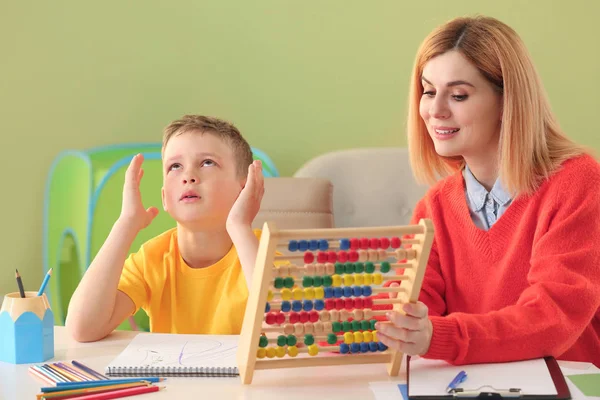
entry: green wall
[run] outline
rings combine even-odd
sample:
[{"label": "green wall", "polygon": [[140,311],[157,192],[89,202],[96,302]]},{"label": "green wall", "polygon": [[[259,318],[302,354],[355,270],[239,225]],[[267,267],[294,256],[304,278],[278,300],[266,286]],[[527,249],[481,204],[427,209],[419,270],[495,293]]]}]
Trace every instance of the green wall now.
[{"label": "green wall", "polygon": [[404,129],[408,78],[417,46],[427,33],[437,25],[454,16],[477,13],[495,16],[515,27],[529,46],[563,127],[575,139],[599,149],[596,117],[600,108],[599,48],[596,42],[600,34],[600,2],[588,1],[378,1],[339,0],[317,1],[124,1],[85,2],[70,0],[54,2],[28,2],[5,0],[0,6],[0,115],[2,141],[0,209],[3,215],[0,245],[0,295],[15,290],[14,267],[20,269],[27,289],[36,290],[42,280],[41,251],[42,202],[46,174],[55,156],[64,149],[82,149],[121,142],[160,141],[162,126],[185,113],[204,113],[228,118],[237,125],[253,145],[269,153],[283,175],[290,175],[303,163],[318,154],[336,149],[369,146],[404,146]]}]

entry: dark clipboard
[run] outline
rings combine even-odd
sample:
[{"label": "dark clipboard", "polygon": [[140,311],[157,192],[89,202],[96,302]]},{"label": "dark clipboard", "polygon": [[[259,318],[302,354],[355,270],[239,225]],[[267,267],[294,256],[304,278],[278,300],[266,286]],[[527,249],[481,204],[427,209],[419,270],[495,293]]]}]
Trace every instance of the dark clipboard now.
[{"label": "dark clipboard", "polygon": [[564,377],[558,363],[554,357],[544,357],[547,366],[556,389],[558,395],[533,395],[503,396],[499,393],[483,392],[478,396],[464,397],[454,394],[450,394],[442,396],[410,396],[410,355],[406,361],[407,383],[407,392],[409,400],[443,400],[454,399],[458,400],[469,399],[487,399],[491,400],[502,399],[546,400],[571,400],[571,395]]}]

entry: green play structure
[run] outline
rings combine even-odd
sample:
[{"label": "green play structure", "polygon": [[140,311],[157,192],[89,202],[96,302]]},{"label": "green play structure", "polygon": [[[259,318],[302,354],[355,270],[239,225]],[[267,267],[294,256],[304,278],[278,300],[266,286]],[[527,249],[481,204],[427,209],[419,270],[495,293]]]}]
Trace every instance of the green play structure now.
[{"label": "green play structure", "polygon": [[[57,325],[64,325],[69,301],[78,283],[107,236],[120,213],[124,175],[132,157],[138,153],[144,154],[144,177],[141,184],[142,199],[146,207],[153,205],[161,209],[162,168],[160,143],[126,144],[96,148],[84,151],[65,151],[56,158],[50,169],[45,189],[43,236],[43,274],[53,267],[53,276],[49,283],[47,292]],[[144,242],[176,225],[167,213],[161,211],[150,226],[141,231],[129,251],[136,252]],[[141,309],[135,316],[122,324],[118,329],[134,329],[149,330],[148,318]],[[264,177],[274,177],[280,175],[268,156],[258,149],[252,148],[254,158],[262,160]]]}]

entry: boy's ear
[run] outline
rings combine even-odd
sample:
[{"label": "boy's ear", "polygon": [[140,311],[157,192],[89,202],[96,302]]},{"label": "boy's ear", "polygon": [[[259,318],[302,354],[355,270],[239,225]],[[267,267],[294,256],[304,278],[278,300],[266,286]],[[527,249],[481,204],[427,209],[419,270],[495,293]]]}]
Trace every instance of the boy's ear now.
[{"label": "boy's ear", "polygon": [[167,208],[165,198],[165,191],[163,186],[161,189],[161,197],[163,209],[165,211],[167,211]]}]

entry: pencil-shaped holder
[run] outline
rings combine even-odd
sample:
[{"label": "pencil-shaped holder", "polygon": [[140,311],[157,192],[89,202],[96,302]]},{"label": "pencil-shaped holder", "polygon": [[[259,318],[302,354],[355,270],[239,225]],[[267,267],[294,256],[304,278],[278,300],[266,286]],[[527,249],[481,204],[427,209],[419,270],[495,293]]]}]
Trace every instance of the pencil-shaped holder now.
[{"label": "pencil-shaped holder", "polygon": [[0,313],[0,361],[16,364],[43,362],[54,357],[54,318],[46,295],[37,296],[37,292],[25,292],[27,297],[21,298],[19,292],[5,294]]}]

